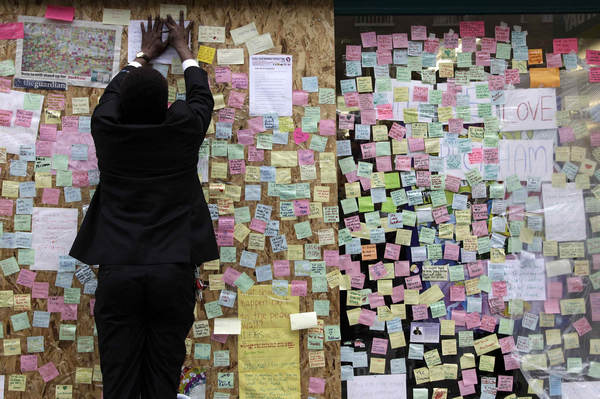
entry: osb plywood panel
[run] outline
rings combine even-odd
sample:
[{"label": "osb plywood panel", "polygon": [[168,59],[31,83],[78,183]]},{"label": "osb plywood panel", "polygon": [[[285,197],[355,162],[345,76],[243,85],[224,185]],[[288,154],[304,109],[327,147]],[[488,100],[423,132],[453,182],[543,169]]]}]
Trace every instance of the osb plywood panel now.
[{"label": "osb plywood panel", "polygon": [[[302,76],[318,76],[320,87],[335,88],[333,21],[333,1],[274,1],[224,1],[218,2],[196,1],[187,3],[187,19],[196,21],[196,25],[226,26],[226,44],[208,44],[217,48],[235,48],[229,30],[254,22],[259,33],[271,33],[275,48],[264,53],[290,54],[294,57],[293,86],[295,90],[302,89]],[[44,383],[38,372],[23,372],[27,377],[27,389],[26,393],[6,392],[7,399],[22,398],[54,398],[56,385],[73,385],[73,398],[100,398],[101,383],[96,373],[92,384],[75,384],[75,372],[78,367],[92,368],[100,364],[96,339],[94,353],[78,353],[76,341],[59,341],[60,313],[51,313],[50,328],[32,328],[16,332],[11,331],[10,315],[18,313],[9,308],[0,308],[0,319],[4,328],[4,338],[20,338],[22,353],[27,354],[27,336],[45,336],[45,352],[38,354],[38,367],[52,361],[61,374],[48,383]],[[309,368],[305,334],[301,332],[302,397],[308,396],[308,380],[310,376],[326,378],[325,398],[340,398],[340,381],[339,342],[325,342],[326,368]],[[131,19],[141,19],[158,14],[160,1],[151,1],[128,3],[112,1],[94,2],[77,1],[72,4],[75,8],[75,20],[102,21],[102,8],[131,8]],[[236,385],[234,389],[220,391],[230,393],[232,398],[238,397],[237,374],[237,339],[230,336],[224,345],[206,338],[193,339],[191,331],[188,339],[193,343],[211,343],[213,350],[230,350],[231,367],[212,367],[212,361],[193,360],[193,348],[184,364],[207,368],[208,398],[212,398],[217,379],[217,372],[236,372]],[[0,22],[15,22],[18,15],[43,16],[47,3],[13,1],[0,3]],[[339,323],[339,297],[337,289],[312,295],[309,282],[309,295],[301,298],[301,312],[313,311],[313,299],[330,299],[330,317],[324,319],[325,325]],[[94,323],[90,311],[90,295],[82,295],[78,308],[77,337],[94,335]],[[66,93],[66,108],[62,115],[72,115],[71,98],[89,96],[92,109],[103,90],[83,87],[69,87]],[[20,356],[1,356],[0,361],[0,375],[20,374]],[[16,284],[16,274],[0,278],[0,290],[12,290],[16,294],[30,293],[31,289]],[[37,272],[36,281],[50,282],[49,296],[63,296],[63,288],[54,287],[56,272]],[[58,206],[79,208],[79,221],[83,220],[81,208],[90,202],[89,187],[83,187],[81,202],[65,203],[62,194]],[[260,252],[256,265],[272,264],[274,259],[286,259],[282,253],[273,254],[267,242],[264,252]],[[8,176],[9,163],[1,165],[1,178],[16,181],[33,181],[33,163],[29,162],[27,177]],[[295,239],[293,223],[305,220],[299,217],[297,221],[281,222],[281,232],[287,235],[288,245],[305,243]],[[15,59],[15,40],[0,41],[0,59]],[[248,98],[242,110],[237,110],[233,130],[247,128]],[[214,64],[207,67],[214,93],[223,93],[226,101],[231,85],[215,84],[214,77]],[[321,220],[311,219],[312,236],[306,242],[318,243],[316,232],[321,229],[338,227],[334,224],[324,224]],[[278,218],[278,200],[266,195],[266,184],[263,184],[261,203],[273,206],[273,219]],[[47,299],[31,299],[30,322],[34,311],[47,309]],[[124,26],[121,49],[121,67],[127,63],[127,27]],[[321,105],[321,119],[335,119],[335,105]],[[254,277],[253,270],[228,263],[218,272],[203,271],[203,279],[208,280],[208,273],[222,273],[229,265]],[[329,186],[330,198],[323,206],[337,205],[337,184],[321,184]],[[245,65],[230,65],[232,72],[248,72],[248,53],[245,49]],[[301,126],[303,107],[294,106],[293,118],[296,126]],[[219,291],[204,290],[204,302],[218,300]],[[0,217],[5,231],[13,231],[13,217]],[[295,150],[308,147],[308,142],[296,146],[290,133],[290,144],[281,150]],[[242,175],[230,175],[227,183],[243,186],[244,182]],[[17,250],[1,249],[0,260],[17,256]],[[330,135],[325,152],[335,153],[335,138]],[[257,202],[239,201],[234,206],[249,206],[252,215]],[[319,106],[317,93],[309,93],[309,106]],[[37,189],[34,206],[50,206],[41,204],[42,189]],[[197,320],[207,319],[200,302],[197,306]],[[237,309],[223,307],[224,317],[237,315]],[[299,168],[292,168],[292,182],[300,182]],[[192,34],[193,50],[197,50],[197,28]],[[238,258],[248,239],[241,243],[236,242]],[[318,184],[320,173],[317,166],[317,181],[311,181],[311,190]],[[265,166],[270,164],[270,151],[265,151]],[[169,75],[169,83],[174,85],[179,76]],[[30,90],[46,96],[50,91]],[[83,288],[75,278],[72,286]],[[332,244],[321,249],[337,249]],[[318,166],[319,156],[315,153],[315,160]],[[15,156],[8,155],[9,160]]]}]

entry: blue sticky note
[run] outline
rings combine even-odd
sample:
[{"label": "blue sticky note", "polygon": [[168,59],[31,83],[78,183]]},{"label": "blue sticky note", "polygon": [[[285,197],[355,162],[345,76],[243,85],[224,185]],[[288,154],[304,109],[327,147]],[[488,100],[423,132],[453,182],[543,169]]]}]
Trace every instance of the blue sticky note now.
[{"label": "blue sticky note", "polygon": [[302,77],[302,87],[303,91],[310,92],[318,92],[319,85],[318,84],[318,77],[316,76],[313,76],[309,77]]}]

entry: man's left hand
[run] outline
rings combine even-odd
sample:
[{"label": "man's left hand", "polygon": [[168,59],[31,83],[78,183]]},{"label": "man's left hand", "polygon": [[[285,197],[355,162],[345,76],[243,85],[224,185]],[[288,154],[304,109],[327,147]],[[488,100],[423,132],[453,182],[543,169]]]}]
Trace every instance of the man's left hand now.
[{"label": "man's left hand", "polygon": [[162,41],[162,29],[164,22],[158,15],[156,18],[153,26],[151,17],[149,15],[147,29],[144,28],[143,23],[141,23],[142,39],[141,51],[145,53],[150,59],[156,58],[162,54],[168,45],[168,40]]}]

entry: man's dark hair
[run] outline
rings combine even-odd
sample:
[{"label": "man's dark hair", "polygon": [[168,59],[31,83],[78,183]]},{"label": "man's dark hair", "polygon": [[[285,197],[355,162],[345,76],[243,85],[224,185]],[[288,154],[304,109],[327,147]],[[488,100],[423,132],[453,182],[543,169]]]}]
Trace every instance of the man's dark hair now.
[{"label": "man's dark hair", "polygon": [[168,101],[168,84],[166,80],[160,72],[149,66],[134,68],[128,74],[122,81],[121,88],[120,119],[122,123],[137,124],[159,124],[164,121],[167,109]]}]

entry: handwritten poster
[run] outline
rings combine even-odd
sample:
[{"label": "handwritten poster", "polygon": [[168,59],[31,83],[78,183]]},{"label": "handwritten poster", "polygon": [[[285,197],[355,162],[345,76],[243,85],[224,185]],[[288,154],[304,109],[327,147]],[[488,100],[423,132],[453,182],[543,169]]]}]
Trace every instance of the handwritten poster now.
[{"label": "handwritten poster", "polygon": [[0,92],[0,103],[2,106],[3,114],[7,115],[6,123],[0,123],[0,147],[6,148],[7,152],[13,154],[19,154],[20,146],[34,146],[36,141],[37,132],[41,115],[42,101],[35,105],[35,109],[31,110],[32,114],[28,125],[17,123],[17,114],[19,110],[23,110],[24,106],[26,93],[19,91],[11,91],[7,92]]},{"label": "handwritten poster", "polygon": [[505,103],[500,108],[501,131],[512,131],[535,130],[557,128],[556,113],[557,108],[556,99],[556,91],[552,88],[539,88],[535,89],[523,89],[507,90],[504,92],[505,98]]},{"label": "handwritten poster", "polygon": [[299,336],[298,331],[290,331],[290,314],[299,313],[299,296],[278,296],[273,294],[271,285],[255,285],[245,293],[240,292],[238,302],[238,316],[242,322],[242,332],[238,339],[238,363],[240,399],[279,399],[284,391],[286,399],[300,399],[301,395],[300,380],[300,367]]},{"label": "handwritten poster", "polygon": [[544,258],[537,258],[527,262],[516,259],[508,259],[502,264],[488,263],[488,272],[489,276],[492,281],[506,281],[507,289],[507,295],[503,296],[504,300],[517,299],[517,298],[529,301],[541,301],[546,300],[546,286],[545,263]]},{"label": "handwritten poster", "polygon": [[500,140],[498,149],[499,163],[499,180],[504,181],[508,177],[516,174],[520,181],[526,181],[528,177],[539,177],[543,181],[551,181],[553,170],[553,140]]},{"label": "handwritten poster", "polygon": [[68,253],[76,236],[77,231],[78,209],[74,208],[56,208],[34,207],[32,218],[32,234],[33,232],[32,247],[35,252],[34,264],[31,266],[31,270],[58,270],[59,262],[59,256],[64,255]]}]

